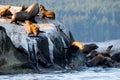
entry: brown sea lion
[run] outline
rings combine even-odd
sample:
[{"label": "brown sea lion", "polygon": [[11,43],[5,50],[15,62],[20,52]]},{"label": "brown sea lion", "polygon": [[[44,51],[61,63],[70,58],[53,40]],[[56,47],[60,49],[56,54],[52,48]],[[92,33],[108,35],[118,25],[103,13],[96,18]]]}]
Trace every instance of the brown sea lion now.
[{"label": "brown sea lion", "polygon": [[103,66],[107,66],[110,67],[114,65],[112,65],[113,61],[110,57],[106,57],[102,55],[97,55],[99,56],[96,56],[90,60],[88,60],[87,65],[87,66],[91,67],[92,66],[101,66],[99,65]]},{"label": "brown sea lion", "polygon": [[116,52],[118,53],[115,53],[111,56],[113,60],[120,63],[120,52]]},{"label": "brown sea lion", "polygon": [[7,6],[3,6],[1,10],[0,8],[0,16],[3,17],[1,16],[6,16],[11,13],[9,12],[11,11],[7,11],[11,8],[8,4]]},{"label": "brown sea lion", "polygon": [[73,42],[72,42],[70,46],[67,48],[63,48],[66,49],[67,49],[67,51],[65,55],[66,62],[71,69],[75,69],[75,66],[73,62],[72,63],[72,59],[75,55],[78,50],[82,50],[83,48],[83,47],[82,43],[75,41]]},{"label": "brown sea lion", "polygon": [[21,11],[22,12],[18,12],[14,14],[13,15],[11,20],[11,24],[13,22],[17,23],[15,22],[19,21],[23,21],[29,19],[30,19],[30,17],[27,12]]},{"label": "brown sea lion", "polygon": [[97,49],[98,47],[96,44],[93,43],[89,44],[85,44],[83,50],[82,49],[83,53],[88,54],[93,50]]},{"label": "brown sea lion", "polygon": [[112,49],[113,45],[111,45],[107,47],[106,51],[100,52],[96,52],[98,51],[93,50],[87,55],[85,56],[88,58],[92,58],[98,55],[102,55],[106,57],[110,57],[111,47]]},{"label": "brown sea lion", "polygon": [[39,7],[38,3],[34,3],[28,7],[25,11],[26,12],[29,14],[30,18],[34,18],[39,12]]},{"label": "brown sea lion", "polygon": [[51,11],[46,10],[44,6],[43,5],[39,5],[41,6],[39,7],[41,11],[42,14],[42,18],[46,18],[55,19],[55,13]]},{"label": "brown sea lion", "polygon": [[104,60],[104,56],[100,55],[97,56],[92,58],[93,59],[88,60],[86,64],[87,64],[87,66],[91,67],[94,66],[98,66],[102,61],[102,64]]},{"label": "brown sea lion", "polygon": [[72,42],[72,45],[70,46],[75,46],[79,48],[81,50],[85,49],[84,48],[83,44],[79,42]]},{"label": "brown sea lion", "polygon": [[11,23],[14,22],[20,21],[29,20],[32,18],[33,18],[38,14],[39,10],[39,8],[38,3],[33,3],[32,5],[28,7],[25,11],[18,12],[12,15]]},{"label": "brown sea lion", "polygon": [[88,54],[85,56],[89,59],[91,59],[98,55],[98,52],[94,50],[93,50]]},{"label": "brown sea lion", "polygon": [[39,32],[39,28],[34,24],[27,20],[25,20],[26,25],[30,28],[30,32],[28,33],[33,33],[35,37],[36,36],[37,36]]},{"label": "brown sea lion", "polygon": [[89,65],[87,66],[93,66],[104,65],[110,67],[112,66],[112,63],[113,61],[110,55],[111,49],[113,46],[114,45],[110,45],[110,47],[109,45],[105,52],[98,52],[94,50],[90,52],[87,56],[88,60],[87,64]]},{"label": "brown sea lion", "polygon": [[105,52],[102,52],[100,53],[101,55],[110,57],[111,47],[112,49],[113,45],[109,45],[111,46],[108,46]]},{"label": "brown sea lion", "polygon": [[83,50],[84,46],[83,47],[82,43],[78,42],[74,41],[76,42],[72,42],[72,44],[67,48],[63,48],[65,49],[69,49],[67,50],[71,53],[73,53],[80,49],[81,50]]}]

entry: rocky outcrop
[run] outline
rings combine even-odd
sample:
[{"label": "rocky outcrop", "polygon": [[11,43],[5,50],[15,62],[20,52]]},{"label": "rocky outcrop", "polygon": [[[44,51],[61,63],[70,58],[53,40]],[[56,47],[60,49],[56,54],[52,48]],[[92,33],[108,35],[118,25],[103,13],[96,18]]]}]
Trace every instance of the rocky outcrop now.
[{"label": "rocky outcrop", "polygon": [[[45,19],[41,19],[40,16],[36,16],[34,20],[38,23],[36,25],[39,29],[40,30],[38,36],[36,37],[33,36],[33,34],[28,34],[29,30],[29,26],[28,28],[25,23],[19,22],[19,23],[23,25],[17,25],[13,23],[10,23],[10,19],[6,19],[2,18],[0,20],[0,59],[0,72],[1,74],[16,73],[21,73],[46,72],[53,70],[58,70],[65,69],[67,65],[69,68],[69,64],[72,62],[75,66],[76,68],[79,67],[84,64],[82,53],[79,50],[76,54],[74,53],[70,53],[64,48],[68,48],[74,40],[72,35],[70,31],[64,26],[59,22],[56,20]],[[11,7],[11,11],[13,14],[15,10],[17,13],[17,10],[19,8],[14,7]],[[71,59],[69,63],[68,62],[66,58],[67,55],[71,55],[70,58]]]},{"label": "rocky outcrop", "polygon": [[[6,25],[5,24],[7,23],[2,23],[1,21],[1,25],[5,26],[5,27],[1,27],[0,34],[0,67],[2,71],[0,71],[2,73],[19,73],[19,71],[22,72],[36,72],[36,71],[40,72],[41,68],[50,68],[50,67],[54,69],[60,69],[65,67],[65,52],[64,47],[68,47],[71,42],[73,41],[71,37],[67,35],[62,31],[58,28],[55,28],[58,30],[55,30],[56,32],[51,33],[52,31],[48,33],[44,31],[39,32],[39,33],[38,37],[34,37],[32,34],[22,33],[21,32],[21,27],[25,32],[24,28],[22,28],[24,26],[18,26],[14,24]],[[24,71],[22,67],[23,67],[30,70],[26,71]],[[18,70],[18,71],[15,70],[15,66]],[[54,28],[56,27],[54,26],[53,26]],[[7,28],[10,27],[9,29]],[[26,27],[25,25],[24,27]],[[45,27],[47,27],[46,25]],[[6,27],[6,31],[5,30]],[[69,32],[68,34],[70,34]]]},{"label": "rocky outcrop", "polygon": [[[26,57],[21,53],[18,51],[17,50],[13,44],[11,40],[7,35],[4,27],[0,26],[0,74],[16,73],[23,72],[24,72],[24,69],[22,69],[22,65],[24,65],[28,63],[30,63]],[[33,70],[28,70],[28,72],[32,72],[31,71],[33,72]]]},{"label": "rocky outcrop", "polygon": [[[25,26],[21,26],[13,24],[9,24],[2,22],[0,22],[0,26],[1,25],[5,27],[1,27],[1,32],[0,43],[1,47],[0,51],[1,57],[0,67],[2,71],[0,72],[3,73],[9,73],[30,72],[41,72],[51,70],[56,70],[65,69],[65,68],[69,63],[66,62],[66,55],[71,53],[67,53],[67,50],[63,48],[69,47],[74,40],[70,31],[66,30],[64,26],[57,22],[52,20],[51,21],[53,22],[50,22],[50,20],[40,20],[45,22],[44,23],[44,24],[39,22],[38,26],[41,31],[40,31],[38,36],[36,37],[33,36],[33,34],[28,34],[25,30],[26,27],[24,23],[23,25]],[[73,53],[74,57],[73,56],[69,56],[74,60],[70,60],[74,62],[78,62],[74,64],[78,66],[78,64],[84,63],[82,61],[81,52],[77,52],[77,54]],[[5,71],[2,70],[6,69],[5,70]],[[17,69],[18,71],[15,70]],[[5,30],[6,28],[6,32]],[[4,58],[5,56],[5,60]],[[81,66],[80,64],[79,66]],[[3,62],[5,63],[2,63]]]}]

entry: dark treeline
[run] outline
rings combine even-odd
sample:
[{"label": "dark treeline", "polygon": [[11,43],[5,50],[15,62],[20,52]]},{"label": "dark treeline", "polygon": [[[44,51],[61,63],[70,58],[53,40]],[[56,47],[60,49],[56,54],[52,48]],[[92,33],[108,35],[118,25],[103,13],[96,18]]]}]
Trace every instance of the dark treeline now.
[{"label": "dark treeline", "polygon": [[15,6],[21,6],[19,5],[24,4],[27,6],[33,3],[33,2],[37,2],[44,5],[46,9],[54,11],[56,14],[57,20],[59,20],[61,22],[68,28],[72,31],[73,35],[76,40],[84,42],[99,41],[103,41],[115,39],[120,39],[120,5],[120,1],[118,0],[0,0],[0,4],[9,4]]}]

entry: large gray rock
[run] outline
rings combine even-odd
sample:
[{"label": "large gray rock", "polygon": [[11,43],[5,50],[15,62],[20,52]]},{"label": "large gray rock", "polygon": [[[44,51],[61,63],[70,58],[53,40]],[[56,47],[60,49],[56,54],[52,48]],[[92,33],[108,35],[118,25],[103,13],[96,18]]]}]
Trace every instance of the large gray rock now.
[{"label": "large gray rock", "polygon": [[[25,23],[19,22],[23,25],[17,25],[13,23],[12,24],[8,23],[11,21],[9,19],[5,19],[1,18],[0,21],[0,25],[4,27],[6,29],[1,29],[0,32],[0,72],[1,74],[16,73],[43,72],[54,70],[58,70],[63,69],[73,61],[77,67],[79,67],[84,64],[82,53],[78,51],[75,55],[74,57],[71,55],[70,58],[71,59],[69,63],[68,63],[65,56],[71,54],[73,54],[66,51],[68,50],[63,48],[68,48],[74,40],[72,35],[70,31],[64,26],[59,22],[57,20],[41,19],[40,16],[36,16],[38,17],[35,17],[37,24],[36,24],[40,31],[37,37],[34,37],[33,34],[28,34],[29,30]],[[18,8],[12,7],[11,10],[12,10],[11,12],[17,11]]]},{"label": "large gray rock", "polygon": [[[37,18],[36,17],[36,21],[38,21],[38,26],[41,31],[39,33],[38,37],[34,37],[32,34],[28,34],[27,31],[27,26],[23,23],[24,26],[18,26],[20,25],[6,23],[2,18],[0,24],[0,25],[4,27],[7,30],[1,30],[0,45],[3,45],[4,43],[4,47],[1,46],[1,50],[0,52],[1,56],[1,60],[5,61],[5,62],[1,67],[0,65],[1,71],[2,69],[1,73],[21,73],[38,72],[52,70],[56,70],[65,69],[65,66],[68,65],[66,61],[66,54],[69,54],[65,48],[70,46],[70,45],[74,40],[69,30],[68,30],[61,24],[57,21],[45,19],[45,20]],[[80,59],[77,58],[75,62],[79,60],[81,62],[77,62],[76,65],[77,65],[82,62],[81,58],[83,57],[79,56]],[[7,63],[4,59],[3,54],[7,54],[4,56],[7,58],[8,62]],[[4,69],[6,70],[3,71],[3,68]]]},{"label": "large gray rock", "polygon": [[[19,26],[14,24],[10,24],[2,22],[0,22],[0,25],[4,26],[5,29],[3,30],[2,28],[0,35],[0,43],[1,47],[0,52],[1,56],[0,56],[2,61],[0,62],[4,61],[4,65],[3,63],[0,64],[3,69],[5,65],[9,66],[18,65],[23,65],[23,63],[27,63],[33,66],[33,70],[34,69],[38,71],[41,69],[39,68],[47,68],[49,67],[58,65],[59,67],[64,68],[65,66],[65,51],[64,47],[68,47],[71,43],[74,40],[69,36],[71,35],[70,32],[66,33],[63,32],[62,29],[58,28],[61,26],[55,25],[52,22],[49,26],[49,23],[44,23],[48,25],[43,27],[49,28],[49,29],[45,31],[45,30],[40,32],[38,36],[39,37],[34,37],[32,34],[30,35],[27,33],[23,27],[27,27],[25,26]],[[24,61],[20,61],[19,58],[20,56],[22,59]],[[4,60],[4,55],[8,60],[7,62],[5,58]],[[41,27],[40,30],[42,30]],[[21,57],[22,55],[24,57]],[[52,67],[55,68],[57,67]],[[6,32],[5,30],[6,28]],[[51,25],[53,26],[50,26]],[[24,60],[25,59],[27,60]]]},{"label": "large gray rock", "polygon": [[17,50],[13,44],[11,40],[7,35],[4,27],[0,26],[0,74],[16,73],[25,72],[34,72],[34,70],[30,69],[25,70],[21,67],[26,64],[30,64],[31,66],[31,64],[25,56],[18,51]]}]

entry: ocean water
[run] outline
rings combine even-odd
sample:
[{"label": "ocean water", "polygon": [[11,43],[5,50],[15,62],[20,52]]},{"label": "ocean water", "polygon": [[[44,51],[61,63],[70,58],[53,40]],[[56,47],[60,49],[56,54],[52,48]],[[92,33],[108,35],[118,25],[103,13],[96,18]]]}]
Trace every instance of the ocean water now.
[{"label": "ocean water", "polygon": [[120,69],[118,68],[97,68],[99,67],[95,68],[96,67],[92,68],[87,68],[81,71],[71,71],[67,72],[63,71],[56,71],[48,73],[40,74],[23,74],[7,75],[2,75],[0,76],[0,80],[120,80]]}]

